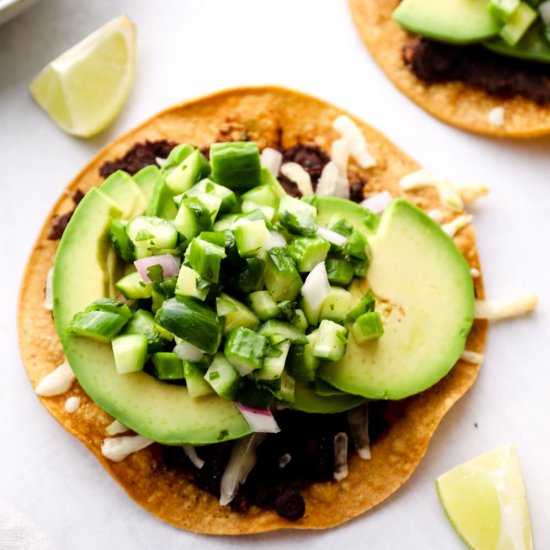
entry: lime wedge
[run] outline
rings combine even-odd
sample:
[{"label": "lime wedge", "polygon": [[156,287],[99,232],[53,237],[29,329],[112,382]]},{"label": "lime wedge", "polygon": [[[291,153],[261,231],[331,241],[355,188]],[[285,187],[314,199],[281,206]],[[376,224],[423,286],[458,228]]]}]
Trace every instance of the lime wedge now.
[{"label": "lime wedge", "polygon": [[532,550],[532,535],[528,508],[519,461],[513,445],[508,445],[488,452],[467,462],[440,476],[436,482],[437,490],[444,509],[454,529],[470,548],[477,550]]},{"label": "lime wedge", "polygon": [[107,126],[120,111],[128,95],[133,81],[135,65],[135,26],[125,15],[111,21],[90,35],[47,65],[33,81],[30,86],[31,93],[38,103],[63,130],[75,136],[86,137],[96,134]]}]

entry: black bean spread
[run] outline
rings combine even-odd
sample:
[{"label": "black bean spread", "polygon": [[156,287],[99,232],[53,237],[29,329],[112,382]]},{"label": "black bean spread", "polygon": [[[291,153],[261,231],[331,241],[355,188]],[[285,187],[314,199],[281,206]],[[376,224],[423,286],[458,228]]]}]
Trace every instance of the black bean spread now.
[{"label": "black bean spread", "polygon": [[505,99],[517,96],[532,100],[541,106],[550,103],[550,65],[522,60],[496,54],[480,46],[457,46],[434,41],[420,37],[415,37],[403,48],[403,57],[406,64],[419,79],[428,83],[459,81],[486,92],[491,95]]}]

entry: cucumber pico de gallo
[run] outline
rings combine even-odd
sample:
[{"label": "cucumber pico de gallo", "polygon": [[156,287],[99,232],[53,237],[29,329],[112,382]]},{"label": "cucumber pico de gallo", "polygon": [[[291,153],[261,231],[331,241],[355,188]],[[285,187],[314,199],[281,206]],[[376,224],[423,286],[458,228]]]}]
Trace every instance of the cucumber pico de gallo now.
[{"label": "cucumber pico de gallo", "polygon": [[[360,344],[378,339],[385,330],[371,290],[354,300],[348,289],[354,280],[366,278],[371,253],[366,237],[341,214],[335,213],[320,226],[317,207],[324,198],[313,195],[300,199],[288,196],[270,170],[262,165],[257,145],[250,142],[213,143],[208,161],[200,150],[185,144],[175,147],[165,161],[145,212],[126,219],[112,219],[108,233],[110,246],[123,266],[123,275],[115,281],[112,295],[95,301],[74,316],[67,329],[71,335],[111,344],[117,372],[122,376],[142,371],[168,384],[185,384],[192,399],[215,394],[236,404],[253,432],[278,432],[278,427],[271,411],[276,403],[293,405],[297,387],[311,386],[320,397],[342,394],[316,376],[321,362],[338,362],[344,357],[349,338]],[[379,216],[357,205],[363,212],[365,222],[375,228]],[[116,172],[105,181],[129,178],[124,172]]]}]

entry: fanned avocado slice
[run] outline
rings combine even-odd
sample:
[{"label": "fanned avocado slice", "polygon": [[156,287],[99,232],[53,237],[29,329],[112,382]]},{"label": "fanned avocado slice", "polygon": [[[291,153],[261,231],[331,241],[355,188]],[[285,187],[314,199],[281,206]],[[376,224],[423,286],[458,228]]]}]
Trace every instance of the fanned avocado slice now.
[{"label": "fanned avocado slice", "polygon": [[65,231],[58,250],[54,267],[53,287],[55,324],[68,361],[84,390],[98,406],[136,432],[155,441],[169,445],[202,445],[240,437],[250,433],[250,429],[232,402],[215,396],[192,399],[185,388],[159,381],[144,372],[120,375],[116,372],[111,345],[69,335],[66,328],[74,315],[94,301],[106,295],[108,282],[107,271],[107,257],[109,246],[107,234],[111,220],[121,216],[121,210],[100,190],[92,189],[80,203]]},{"label": "fanned avocado slice", "polygon": [[377,311],[381,312],[385,333],[376,340],[360,345],[350,335],[345,356],[337,363],[326,362],[320,368],[320,377],[330,384],[346,392],[374,399],[400,399],[420,392],[434,384],[449,371],[460,357],[473,322],[475,301],[473,283],[467,262],[455,244],[429,216],[406,200],[396,199],[384,212],[377,233],[368,239],[372,250],[372,260],[365,279],[354,281],[349,290],[358,300],[370,288],[377,298]]}]

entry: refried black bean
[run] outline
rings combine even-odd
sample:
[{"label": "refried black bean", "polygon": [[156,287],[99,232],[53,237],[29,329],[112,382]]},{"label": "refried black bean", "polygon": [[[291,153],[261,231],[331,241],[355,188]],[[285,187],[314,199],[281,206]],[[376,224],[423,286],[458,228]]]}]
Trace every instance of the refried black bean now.
[{"label": "refried black bean", "polygon": [[305,510],[305,502],[298,488],[290,487],[283,492],[275,501],[275,509],[278,515],[290,521],[295,521],[303,517]]},{"label": "refried black bean", "polygon": [[137,143],[122,157],[111,161],[105,162],[100,168],[99,172],[102,177],[106,178],[117,170],[122,170],[127,172],[132,175],[148,165],[156,164],[156,158],[166,158],[177,143],[166,140],[148,141]]},{"label": "refried black bean", "polygon": [[434,41],[424,38],[416,37],[403,48],[403,57],[406,64],[419,79],[429,83],[460,81],[494,96],[504,98],[519,96],[532,100],[541,105],[550,103],[550,66],[546,64],[514,59],[510,57],[493,53],[481,46],[458,46]]},{"label": "refried black bean", "polygon": [[301,165],[310,175],[314,189],[315,189],[319,178],[326,164],[330,161],[330,157],[322,150],[318,147],[313,145],[298,144],[282,151],[284,162],[295,162]]},{"label": "refried black bean", "polygon": [[62,215],[57,215],[52,217],[50,224],[50,230],[47,238],[50,240],[60,240],[68,224],[77,206],[85,196],[83,192],[78,188],[74,193],[72,197],[73,202],[75,206],[70,211]]}]

